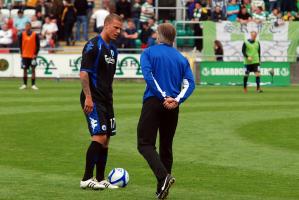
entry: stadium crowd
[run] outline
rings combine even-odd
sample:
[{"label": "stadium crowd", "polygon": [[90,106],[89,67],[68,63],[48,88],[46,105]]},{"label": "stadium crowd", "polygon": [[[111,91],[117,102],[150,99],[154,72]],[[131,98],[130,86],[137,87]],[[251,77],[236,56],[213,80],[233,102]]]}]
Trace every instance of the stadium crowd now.
[{"label": "stadium crowd", "polygon": [[[17,47],[17,42],[18,36],[24,29],[26,23],[31,22],[33,30],[40,35],[41,43],[41,47],[57,47],[60,41],[65,41],[67,45],[74,45],[76,41],[88,40],[91,26],[91,20],[95,21],[93,29],[95,33],[102,30],[105,16],[111,13],[118,13],[124,20],[124,30],[117,42],[118,47],[123,48],[134,48],[139,47],[144,48],[155,44],[157,23],[170,20],[155,19],[155,9],[154,0],[117,0],[114,2],[107,0],[102,0],[102,8],[95,10],[95,0],[0,0],[0,47]],[[299,21],[299,16],[298,12],[299,4],[299,0],[204,0],[185,0],[184,3],[186,7],[187,20],[202,21],[209,20],[220,22],[224,20],[235,21],[245,24],[252,21],[258,23],[262,23],[265,21],[271,21],[277,26],[284,23],[284,21]],[[198,24],[193,26],[195,36],[202,36],[202,27]],[[200,51],[202,50],[202,39],[195,39],[195,48]]]}]

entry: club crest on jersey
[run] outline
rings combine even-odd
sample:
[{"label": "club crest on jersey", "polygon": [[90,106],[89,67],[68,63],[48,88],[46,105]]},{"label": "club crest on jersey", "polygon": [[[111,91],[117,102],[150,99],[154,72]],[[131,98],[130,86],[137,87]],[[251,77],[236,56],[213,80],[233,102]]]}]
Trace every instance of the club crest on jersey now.
[{"label": "club crest on jersey", "polygon": [[108,57],[110,56],[105,55],[105,60],[107,64],[115,64],[115,59],[112,57]]}]

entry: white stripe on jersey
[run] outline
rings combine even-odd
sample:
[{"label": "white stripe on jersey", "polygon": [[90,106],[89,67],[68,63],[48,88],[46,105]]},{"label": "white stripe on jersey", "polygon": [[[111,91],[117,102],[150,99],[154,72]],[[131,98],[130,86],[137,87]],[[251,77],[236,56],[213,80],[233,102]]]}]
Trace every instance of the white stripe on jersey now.
[{"label": "white stripe on jersey", "polygon": [[183,79],[183,91],[182,89],[180,93],[175,99],[178,103],[182,97],[184,97],[188,89],[190,84],[189,83],[187,79]]}]

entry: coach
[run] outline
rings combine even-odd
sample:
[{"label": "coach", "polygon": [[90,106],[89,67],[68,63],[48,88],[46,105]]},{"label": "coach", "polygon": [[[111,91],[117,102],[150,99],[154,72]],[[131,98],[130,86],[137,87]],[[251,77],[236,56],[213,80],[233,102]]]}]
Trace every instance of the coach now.
[{"label": "coach", "polygon": [[[194,78],[189,64],[187,60],[179,51],[172,47],[175,38],[176,32],[173,26],[167,22],[158,26],[157,32],[159,37],[157,39],[159,44],[146,49],[141,56],[141,66],[143,75],[147,85],[143,99],[143,105],[137,129],[138,141],[138,150],[148,162],[158,181],[156,194],[158,199],[166,199],[169,189],[175,180],[171,173],[173,160],[172,145],[175,132],[178,120],[179,109],[179,105],[189,97],[195,88]],[[160,138],[159,154],[157,153],[155,145],[158,129]]]}]

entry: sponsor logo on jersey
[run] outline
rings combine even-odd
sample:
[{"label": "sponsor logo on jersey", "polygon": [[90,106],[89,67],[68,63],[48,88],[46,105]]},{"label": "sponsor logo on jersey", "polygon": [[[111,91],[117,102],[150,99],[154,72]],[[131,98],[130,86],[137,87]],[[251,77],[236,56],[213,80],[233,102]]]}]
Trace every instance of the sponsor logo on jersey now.
[{"label": "sponsor logo on jersey", "polygon": [[96,120],[91,117],[89,117],[91,126],[93,130],[94,132],[94,130],[98,125],[97,120]]},{"label": "sponsor logo on jersey", "polygon": [[112,57],[108,57],[110,56],[105,55],[105,60],[107,64],[115,64],[115,59]]}]

